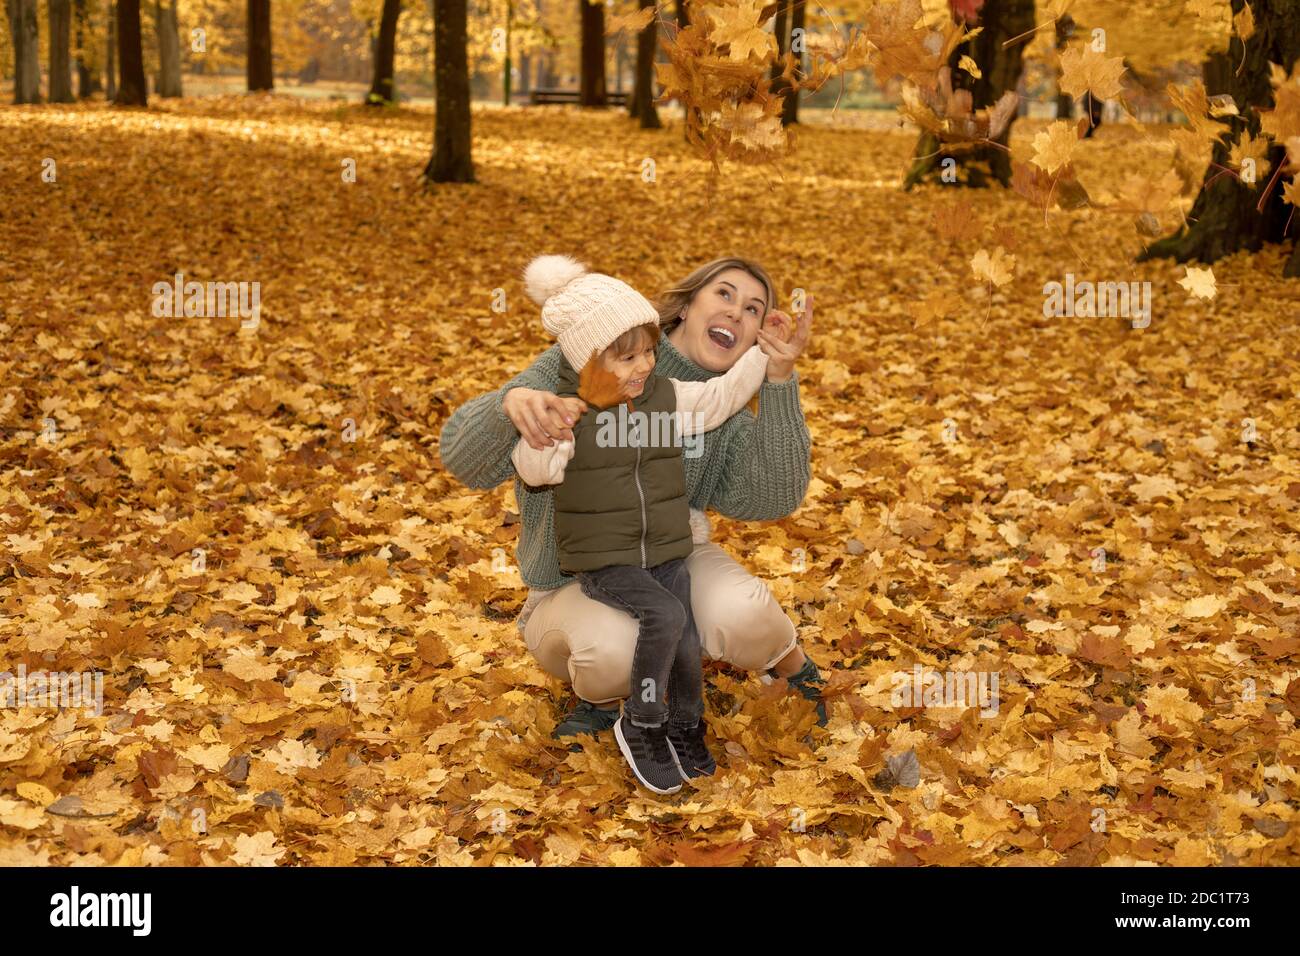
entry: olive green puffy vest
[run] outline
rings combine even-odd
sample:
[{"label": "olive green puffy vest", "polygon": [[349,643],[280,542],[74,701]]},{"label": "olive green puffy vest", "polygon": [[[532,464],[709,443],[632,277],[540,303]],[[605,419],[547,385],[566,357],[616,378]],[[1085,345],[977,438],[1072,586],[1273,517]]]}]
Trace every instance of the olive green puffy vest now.
[{"label": "olive green puffy vest", "polygon": [[[676,413],[676,393],[670,381],[650,373],[642,395],[633,400],[636,413],[647,413],[637,432],[631,426],[641,415],[629,413],[626,404],[601,410],[590,407],[573,426],[575,453],[567,465],[563,482],[554,488],[554,523],[560,568],[566,575],[618,565],[647,568],[690,555],[693,549],[681,441],[676,424],[670,429],[654,427],[652,413]],[[557,395],[577,396],[579,376],[567,361],[562,361]],[[616,439],[612,447],[600,447],[597,437]],[[620,420],[628,427],[619,429]]]}]

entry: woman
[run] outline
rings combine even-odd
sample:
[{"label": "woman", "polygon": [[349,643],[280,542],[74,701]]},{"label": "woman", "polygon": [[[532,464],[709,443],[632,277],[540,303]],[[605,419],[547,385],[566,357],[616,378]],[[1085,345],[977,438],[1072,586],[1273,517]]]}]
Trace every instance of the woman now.
[{"label": "woman", "polygon": [[[709,540],[705,508],[739,520],[773,520],[789,516],[801,502],[810,479],[810,437],[800,408],[795,361],[811,337],[812,304],[799,322],[774,309],[775,289],[764,268],[746,259],[725,256],[702,266],[658,297],[661,337],[656,354],[656,372],[673,378],[701,382],[727,371],[761,337],[773,347],[767,377],[759,392],[759,417],[745,409],[705,436],[699,457],[684,457],[696,549],[686,560],[692,583],[692,609],[706,656],[783,679],[816,705],[820,724],[826,721],[819,671],[798,646],[794,627],[765,585]],[[627,696],[638,625],[635,618],[584,596],[576,579],[561,574],[556,554],[551,490],[529,488],[516,479],[522,526],[516,557],[530,593],[517,622],[529,650],[545,671],[569,681],[581,702],[555,727],[555,737],[597,732],[613,727],[621,699]],[[573,437],[569,427],[586,408],[579,399],[556,397],[561,352],[557,344],[500,389],[464,403],[444,425],[440,440],[442,463],[468,487],[490,488],[515,475],[510,454],[518,438],[539,449]],[[772,323],[795,328],[788,343],[772,331]]]}]

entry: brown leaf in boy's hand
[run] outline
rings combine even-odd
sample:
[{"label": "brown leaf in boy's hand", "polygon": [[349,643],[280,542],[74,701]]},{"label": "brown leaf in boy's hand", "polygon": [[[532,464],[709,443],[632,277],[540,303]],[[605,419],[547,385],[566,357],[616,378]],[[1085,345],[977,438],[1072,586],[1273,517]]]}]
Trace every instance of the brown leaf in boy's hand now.
[{"label": "brown leaf in boy's hand", "polygon": [[624,401],[626,397],[615,373],[606,368],[597,356],[593,355],[580,372],[578,394],[582,399],[595,408],[602,409],[616,405]]}]

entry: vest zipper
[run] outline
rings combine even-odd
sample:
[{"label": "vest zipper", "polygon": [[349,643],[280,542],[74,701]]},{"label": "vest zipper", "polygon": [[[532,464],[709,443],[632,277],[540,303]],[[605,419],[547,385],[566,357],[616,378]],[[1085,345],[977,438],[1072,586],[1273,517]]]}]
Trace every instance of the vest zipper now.
[{"label": "vest zipper", "polygon": [[637,435],[637,457],[634,478],[640,499],[641,513],[641,531],[640,546],[642,565],[643,570],[647,567],[646,560],[645,538],[646,528],[645,499],[639,477],[639,470],[641,457],[639,440],[639,429]]}]

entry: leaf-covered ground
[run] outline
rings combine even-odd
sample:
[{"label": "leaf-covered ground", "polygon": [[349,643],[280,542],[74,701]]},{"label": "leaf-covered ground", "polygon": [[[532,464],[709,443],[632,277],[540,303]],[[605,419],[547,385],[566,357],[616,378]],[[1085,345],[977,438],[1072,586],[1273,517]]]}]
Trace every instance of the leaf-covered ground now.
[{"label": "leaf-covered ground", "polygon": [[[171,102],[137,113],[92,106],[0,109],[0,645],[4,670],[103,671],[104,714],[24,707],[0,711],[0,863],[518,864],[522,863],[1295,864],[1300,861],[1300,553],[1300,383],[1295,354],[1300,283],[1280,280],[1284,248],[1216,262],[1217,298],[1190,298],[1173,263],[1129,264],[1140,246],[1132,212],[1094,208],[1044,215],[1011,191],[898,190],[915,137],[905,129],[808,126],[783,170],[726,169],[709,207],[706,163],[689,155],[679,127],[643,134],[622,116],[553,109],[475,112],[477,186],[418,190],[431,136],[431,114],[234,98]],[[532,663],[512,622],[526,594],[510,565],[518,526],[512,490],[468,491],[439,466],[438,429],[457,404],[503,382],[549,344],[517,277],[531,255],[570,251],[652,293],[705,260],[735,250],[762,260],[782,289],[816,293],[815,337],[799,365],[816,477],[800,511],[780,523],[715,522],[715,538],[771,586],[830,682],[830,727],[818,730],[804,700],[715,664],[706,671],[718,777],[662,801],[637,789],[610,739],[574,754],[547,736],[571,695]],[[1127,128],[1104,127],[1074,153],[1076,170],[1096,205],[1117,202],[1125,177],[1161,175],[1168,147]],[[1069,274],[1098,281],[1150,280],[1154,305],[1149,329],[1120,318],[1043,318],[1043,285]],[[154,317],[152,286],[180,272],[189,280],[261,282],[261,327],[244,331],[238,318]],[[991,718],[974,709],[892,707],[892,675],[916,666],[998,674],[1001,703]],[[973,276],[969,262],[994,229],[1016,272],[1002,288]],[[920,773],[915,787],[885,770],[912,752]],[[1020,148],[1043,124],[1019,121],[1012,144]]]}]

